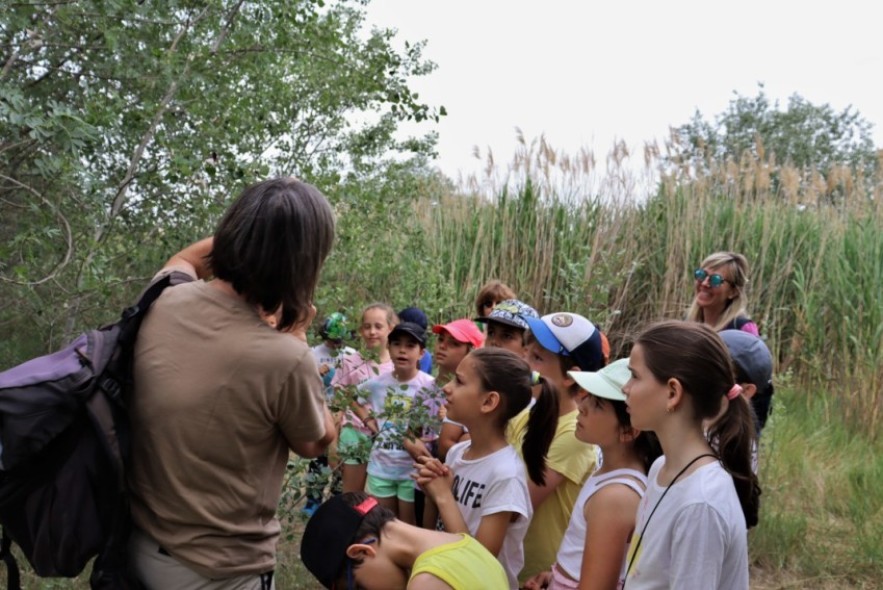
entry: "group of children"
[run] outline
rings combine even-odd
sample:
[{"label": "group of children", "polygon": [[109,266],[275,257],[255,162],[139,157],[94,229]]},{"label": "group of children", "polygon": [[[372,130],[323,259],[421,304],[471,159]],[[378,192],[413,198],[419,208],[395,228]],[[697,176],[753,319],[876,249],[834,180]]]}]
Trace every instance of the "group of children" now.
[{"label": "group of children", "polygon": [[[434,326],[436,379],[426,372],[427,324],[424,314],[405,309],[405,322],[385,303],[366,306],[358,330],[363,343],[361,352],[343,348],[346,330],[323,330],[320,366],[341,421],[337,451],[344,491],[319,506],[315,492],[301,547],[303,563],[326,588],[672,588],[731,588],[748,588],[747,528],[757,523],[756,433],[746,394],[767,387],[766,362],[769,352],[757,337],[740,331],[735,338],[695,322],[663,322],[647,328],[636,340],[630,357],[609,362],[608,340],[589,319],[574,313],[539,314],[498,281],[485,285],[476,302],[477,317]],[[335,315],[323,325],[343,323]]]}]

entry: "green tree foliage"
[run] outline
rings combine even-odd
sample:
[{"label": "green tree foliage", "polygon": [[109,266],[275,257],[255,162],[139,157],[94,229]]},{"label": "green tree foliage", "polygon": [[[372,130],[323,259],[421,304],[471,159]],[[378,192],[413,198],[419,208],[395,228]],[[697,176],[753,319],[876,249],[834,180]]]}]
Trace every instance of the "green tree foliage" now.
[{"label": "green tree foliage", "polygon": [[829,104],[815,105],[797,94],[791,95],[784,110],[776,100],[771,102],[760,84],[757,96],[751,97],[736,95],[730,102],[728,109],[709,122],[698,110],[691,121],[674,130],[679,150],[678,158],[702,169],[711,161],[723,161],[729,158],[738,163],[745,153],[756,159],[765,160],[774,154],[775,162],[803,169],[815,168],[825,175],[834,165],[847,165],[871,178],[876,160],[875,150],[871,134],[873,126],[851,107],[837,113]]},{"label": "green tree foliage", "polygon": [[401,121],[436,121],[445,111],[425,103],[408,86],[409,78],[430,73],[435,66],[423,58],[423,43],[394,47],[394,30],[365,30],[362,2],[355,0],[222,0],[151,2],[133,0],[27,3],[2,0],[0,8],[0,333],[18,335],[0,344],[0,359],[4,365],[57,344],[83,326],[103,320],[133,294],[160,262],[182,245],[209,232],[231,196],[248,183],[271,174],[296,174],[326,188],[373,173],[391,153],[422,156],[434,150],[434,134],[399,142],[394,134]]}]

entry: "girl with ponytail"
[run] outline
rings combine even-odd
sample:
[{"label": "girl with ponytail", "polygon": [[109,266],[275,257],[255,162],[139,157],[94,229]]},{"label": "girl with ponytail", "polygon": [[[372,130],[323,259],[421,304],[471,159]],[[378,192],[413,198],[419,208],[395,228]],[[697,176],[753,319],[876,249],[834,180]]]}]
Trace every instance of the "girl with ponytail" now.
[{"label": "girl with ponytail", "polygon": [[[447,532],[469,533],[498,558],[507,574],[510,588],[519,588],[517,576],[524,563],[523,540],[533,513],[527,479],[540,486],[544,483],[545,459],[558,419],[558,396],[552,385],[531,370],[524,360],[510,351],[499,348],[481,348],[469,353],[458,366],[455,378],[444,387],[447,401],[447,416],[469,428],[471,439],[454,445],[448,452],[445,464],[434,458],[420,458],[418,465],[417,482],[438,507],[441,522]],[[509,420],[530,405],[533,385],[539,386],[540,392],[531,410],[522,449],[524,462],[507,442],[505,431]]]},{"label": "girl with ponytail", "polygon": [[[628,590],[655,588],[712,588],[745,589],[749,587],[746,527],[757,524],[760,488],[751,467],[751,447],[755,437],[753,417],[736,379],[728,350],[717,333],[704,324],[673,321],[652,325],[639,336],[629,359],[630,379],[623,388],[634,428],[652,431],[658,436],[664,454],[650,468],[646,493],[639,506],[635,531],[629,551],[626,584]],[[719,415],[723,403],[728,405],[715,424],[715,447],[710,446],[702,422]]]}]

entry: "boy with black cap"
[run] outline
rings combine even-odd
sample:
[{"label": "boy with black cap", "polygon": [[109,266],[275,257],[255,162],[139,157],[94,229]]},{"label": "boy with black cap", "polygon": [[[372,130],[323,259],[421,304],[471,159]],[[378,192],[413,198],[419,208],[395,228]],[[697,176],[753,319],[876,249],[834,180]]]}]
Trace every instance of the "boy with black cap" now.
[{"label": "boy with black cap", "polygon": [[368,476],[366,490],[379,499],[381,505],[390,510],[399,518],[409,524],[416,524],[414,482],[410,477],[416,457],[431,454],[420,438],[423,427],[437,421],[441,395],[432,377],[418,369],[418,363],[425,349],[426,333],[420,325],[409,322],[401,322],[389,333],[388,344],[393,370],[369,380],[358,386],[358,392],[356,413],[373,433],[374,441],[367,469]]},{"label": "boy with black cap", "polygon": [[[417,307],[408,307],[401,310],[398,314],[400,322],[410,322],[416,324],[426,331],[429,325],[428,318],[423,310]],[[425,373],[432,374],[433,364],[433,359],[432,354],[425,349],[419,363],[418,368]]]},{"label": "boy with black cap", "polygon": [[380,506],[375,498],[363,493],[345,493],[330,499],[321,506],[307,524],[301,543],[301,557],[305,566],[325,588],[398,590],[408,588],[431,588],[461,590],[487,589],[495,590],[508,588],[507,577],[499,561],[477,541],[468,535],[421,529],[397,520],[392,512]]}]

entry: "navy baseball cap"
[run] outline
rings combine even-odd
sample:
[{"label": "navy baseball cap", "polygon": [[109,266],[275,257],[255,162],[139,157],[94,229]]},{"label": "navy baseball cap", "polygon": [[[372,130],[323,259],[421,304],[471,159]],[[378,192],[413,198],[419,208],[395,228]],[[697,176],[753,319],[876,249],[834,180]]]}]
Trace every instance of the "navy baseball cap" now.
[{"label": "navy baseball cap", "polygon": [[761,338],[741,330],[730,329],[721,331],[719,334],[729,351],[740,379],[745,379],[756,386],[759,392],[764,392],[769,386],[772,380],[772,356],[768,348]]}]

